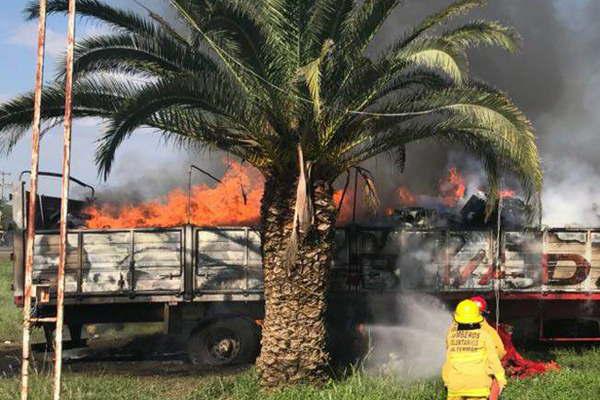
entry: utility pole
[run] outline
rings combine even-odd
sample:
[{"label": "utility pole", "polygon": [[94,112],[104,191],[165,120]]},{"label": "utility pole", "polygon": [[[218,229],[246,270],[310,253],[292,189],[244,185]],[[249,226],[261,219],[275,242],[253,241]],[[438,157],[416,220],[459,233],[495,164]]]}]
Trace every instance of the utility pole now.
[{"label": "utility pole", "polygon": [[0,171],[1,180],[0,199],[0,200],[4,200],[5,198],[5,178],[11,175],[11,173],[8,173],[4,171]]}]

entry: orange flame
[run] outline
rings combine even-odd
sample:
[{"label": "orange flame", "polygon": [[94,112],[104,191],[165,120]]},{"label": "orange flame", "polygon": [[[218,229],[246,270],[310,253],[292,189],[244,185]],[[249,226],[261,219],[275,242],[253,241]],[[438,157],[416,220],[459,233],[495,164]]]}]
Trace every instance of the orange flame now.
[{"label": "orange flame", "polygon": [[[191,199],[191,216],[188,216],[188,207],[189,201],[187,193],[181,189],[176,189],[167,194],[164,199],[151,201],[139,204],[130,204],[119,206],[110,204],[88,207],[84,212],[90,216],[86,226],[93,229],[145,227],[169,227],[178,226],[188,223],[200,226],[239,226],[257,224],[260,218],[260,203],[263,192],[264,180],[258,171],[250,167],[241,165],[235,162],[228,162],[228,169],[222,178],[220,183],[213,187],[203,184],[192,186]],[[353,195],[352,190],[347,190],[338,218],[338,223],[345,223],[351,220]],[[335,204],[339,205],[343,190],[337,190],[334,195]]]},{"label": "orange flame", "polygon": [[336,221],[338,225],[347,223],[351,222],[353,210],[353,205],[354,191],[350,189],[347,190],[340,208],[340,202],[342,199],[343,190],[335,190],[334,197],[334,201],[339,210],[339,213]]},{"label": "orange flame", "polygon": [[464,197],[466,188],[464,179],[458,170],[454,167],[449,169],[449,173],[446,179],[440,181],[439,188],[439,196],[443,204],[449,207],[455,207],[459,201]]},{"label": "orange flame", "polygon": [[511,198],[516,196],[516,191],[511,189],[507,189],[505,190],[501,190],[499,194],[500,198]]},{"label": "orange flame", "polygon": [[[257,224],[260,219],[260,203],[262,199],[264,180],[258,171],[249,166],[243,166],[236,162],[229,162],[227,170],[219,183],[213,187],[203,184],[192,186],[190,203],[186,190],[176,189],[167,194],[164,198],[139,204],[116,205],[106,204],[91,206],[84,211],[90,216],[86,226],[93,229],[145,227],[168,227],[179,226],[189,223],[199,226],[240,226]],[[463,177],[454,166],[449,171],[448,176],[439,183],[439,198],[447,207],[454,207],[465,194],[465,185]],[[337,220],[338,224],[348,223],[352,220],[354,194],[352,189],[348,189],[343,202],[340,206],[343,190],[337,190],[334,194],[334,201],[340,210]],[[392,200],[395,204],[384,204],[386,216],[393,214],[393,207],[399,203],[403,206],[413,206],[418,203],[417,196],[405,186],[400,186],[395,190]],[[515,191],[506,190],[501,193],[502,197],[515,196]],[[359,217],[364,213],[358,201],[357,213]],[[191,214],[187,211],[191,207]]]},{"label": "orange flame", "polygon": [[401,202],[399,203],[403,206],[413,206],[417,204],[417,200],[415,195],[405,186],[400,186],[394,191],[396,198]]},{"label": "orange flame", "polygon": [[203,184],[193,186],[191,193],[191,215],[188,215],[188,195],[182,189],[176,189],[170,192],[163,201],[151,201],[136,205],[126,205],[118,207],[109,204],[87,208],[85,212],[91,217],[87,222],[87,227],[96,229],[111,228],[156,227],[171,227],[190,223],[201,226],[230,225],[241,225],[256,224],[259,220],[260,203],[263,191],[263,179],[259,172],[247,166],[243,166],[235,162],[230,162],[227,170],[220,183],[213,188]]}]

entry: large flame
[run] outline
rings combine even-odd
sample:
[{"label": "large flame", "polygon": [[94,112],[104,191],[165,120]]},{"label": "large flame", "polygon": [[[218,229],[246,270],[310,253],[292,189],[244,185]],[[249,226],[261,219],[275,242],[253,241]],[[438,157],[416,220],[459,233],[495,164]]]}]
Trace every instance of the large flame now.
[{"label": "large flame", "polygon": [[455,207],[460,200],[464,197],[466,189],[465,181],[459,171],[454,167],[449,169],[448,177],[440,181],[439,188],[439,196],[443,204],[449,207]]},{"label": "large flame", "polygon": [[[190,198],[183,189],[176,189],[167,194],[165,198],[138,204],[117,205],[109,204],[88,207],[84,212],[90,216],[85,226],[94,229],[146,227],[172,227],[189,223],[200,226],[241,226],[258,224],[260,217],[260,203],[263,192],[264,180],[258,171],[249,166],[243,166],[239,163],[230,161],[226,172],[219,183],[212,187],[202,184],[193,186]],[[352,203],[353,193],[349,190],[346,194],[338,218],[338,224],[350,221],[352,214]],[[339,206],[343,190],[337,190],[334,195],[334,202]]]},{"label": "large flame", "polygon": [[[463,199],[466,193],[466,187],[465,180],[456,167],[451,167],[448,171],[448,175],[439,181],[437,198],[441,203],[447,207],[456,207],[461,199]],[[429,196],[421,196],[412,192],[407,186],[399,186],[394,192],[392,206],[398,206],[406,207],[415,206],[419,204],[423,197]],[[390,214],[390,210],[394,209],[388,209],[385,214]],[[507,192],[507,194],[514,194],[514,192]]]},{"label": "large flame", "polygon": [[[264,180],[258,171],[253,167],[230,161],[227,169],[219,184],[211,186],[200,184],[192,187],[191,196],[184,189],[175,189],[163,198],[139,204],[116,205],[112,204],[105,204],[88,207],[84,212],[90,216],[86,226],[93,229],[146,227],[167,227],[180,226],[188,223],[200,226],[233,226],[254,225],[258,223],[260,218],[260,204],[263,192]],[[448,176],[440,181],[438,198],[440,202],[448,207],[455,207],[465,194],[465,182],[459,171],[453,167],[448,171]],[[419,196],[410,191],[407,186],[399,186],[394,192],[382,205],[387,215],[391,215],[396,206],[406,207],[419,204]],[[340,207],[343,191],[338,189],[334,195],[334,200],[340,211],[337,219],[338,225],[350,222],[354,213],[354,194],[352,189],[348,189]],[[356,212],[358,218],[364,217],[366,211],[359,200]],[[514,191],[506,190],[501,193],[502,198],[514,196]]]},{"label": "large flame", "polygon": [[99,229],[106,228],[159,227],[167,227],[178,226],[189,223],[201,226],[247,225],[256,224],[259,220],[260,203],[263,191],[263,179],[259,172],[248,166],[243,166],[235,162],[229,162],[228,169],[222,178],[220,183],[213,187],[203,184],[193,186],[189,198],[187,193],[180,189],[176,189],[171,192],[161,201],[154,201],[133,205],[116,206],[108,204],[88,208],[85,212],[90,216],[86,227]]}]

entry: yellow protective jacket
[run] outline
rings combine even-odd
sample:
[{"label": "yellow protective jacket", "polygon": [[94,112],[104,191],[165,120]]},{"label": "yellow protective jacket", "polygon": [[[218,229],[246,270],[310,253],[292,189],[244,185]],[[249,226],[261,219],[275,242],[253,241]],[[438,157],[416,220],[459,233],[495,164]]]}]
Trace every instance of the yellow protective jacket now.
[{"label": "yellow protective jacket", "polygon": [[[502,360],[506,354],[506,350],[504,345],[496,329],[494,328],[484,319],[481,325],[484,330],[490,335],[492,339],[497,353],[500,360]],[[456,322],[454,320],[451,325],[456,326]]]},{"label": "yellow protective jacket", "polygon": [[492,338],[483,327],[472,330],[458,330],[458,324],[452,323],[446,341],[447,348],[446,359],[442,371],[442,377],[448,390],[448,397],[489,397],[492,381],[494,376],[502,388],[507,384],[504,370],[501,364]]},{"label": "yellow protective jacket", "polygon": [[484,330],[490,335],[492,339],[497,353],[500,360],[502,360],[506,354],[506,350],[502,341],[496,329],[494,328],[484,319],[481,325]]}]

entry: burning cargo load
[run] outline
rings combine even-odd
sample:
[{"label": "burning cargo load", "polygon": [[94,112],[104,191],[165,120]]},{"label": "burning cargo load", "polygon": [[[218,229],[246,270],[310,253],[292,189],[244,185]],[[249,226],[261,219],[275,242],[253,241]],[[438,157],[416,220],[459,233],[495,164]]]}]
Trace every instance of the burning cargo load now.
[{"label": "burning cargo load", "polygon": [[201,226],[233,226],[254,225],[258,223],[260,206],[263,189],[263,180],[259,173],[254,169],[235,162],[229,162],[227,170],[217,186],[211,187],[205,184],[199,184],[191,187],[191,192],[187,193],[181,189],[176,189],[168,193],[164,201],[151,201],[138,204],[129,204],[117,206],[109,203],[98,205],[93,205],[83,210],[89,217],[85,225],[89,228],[97,229],[147,227],[161,227],[165,228],[190,224]]},{"label": "burning cargo load", "polygon": [[[264,180],[258,171],[249,166],[234,162],[226,162],[227,169],[216,185],[197,184],[185,190],[180,188],[172,190],[163,199],[131,204],[115,204],[108,202],[90,205],[83,210],[85,220],[84,227],[92,229],[135,228],[166,228],[189,224],[199,226],[256,226],[260,219],[260,202],[262,197]],[[483,228],[493,226],[498,216],[494,213],[486,218],[485,213],[487,198],[480,189],[466,201],[467,187],[465,180],[457,168],[451,166],[446,177],[438,182],[438,192],[435,196],[414,194],[407,186],[398,186],[390,196],[385,197],[379,210],[368,210],[361,200],[361,193],[356,193],[351,189],[336,190],[334,197],[339,209],[338,225],[368,221],[374,225],[421,229],[442,228]],[[523,201],[515,197],[513,191],[508,190],[502,193],[504,205],[502,219],[503,226],[516,229],[524,227],[526,223],[527,209]]]}]

